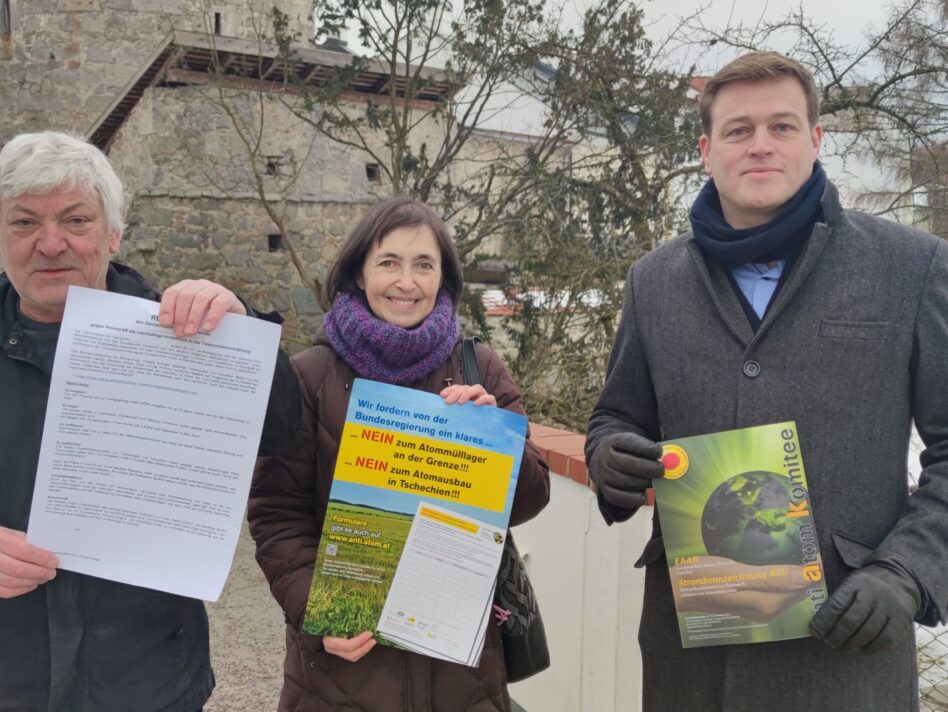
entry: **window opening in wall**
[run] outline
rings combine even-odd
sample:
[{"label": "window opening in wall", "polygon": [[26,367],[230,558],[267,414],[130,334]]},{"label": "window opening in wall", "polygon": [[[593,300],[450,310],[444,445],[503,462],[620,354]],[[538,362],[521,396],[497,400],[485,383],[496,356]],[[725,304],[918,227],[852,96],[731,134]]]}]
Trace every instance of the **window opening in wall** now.
[{"label": "window opening in wall", "polygon": [[276,234],[271,234],[267,235],[268,247],[268,252],[276,252],[282,250],[282,235],[278,233]]},{"label": "window opening in wall", "polygon": [[221,35],[222,31],[222,14],[219,12],[214,12],[214,35]]},{"label": "window opening in wall", "polygon": [[10,35],[12,32],[12,23],[11,0],[0,0],[0,35]]},{"label": "window opening in wall", "polygon": [[268,158],[266,163],[265,170],[266,175],[273,176],[278,175],[278,164],[276,160],[272,158]]},{"label": "window opening in wall", "polygon": [[366,178],[371,182],[381,182],[381,176],[378,164],[374,163],[365,164]]}]

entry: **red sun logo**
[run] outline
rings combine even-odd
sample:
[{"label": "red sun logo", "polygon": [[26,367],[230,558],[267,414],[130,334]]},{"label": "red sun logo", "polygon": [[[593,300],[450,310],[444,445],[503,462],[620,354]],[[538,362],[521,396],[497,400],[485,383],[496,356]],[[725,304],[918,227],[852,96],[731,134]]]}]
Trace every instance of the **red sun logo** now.
[{"label": "red sun logo", "polygon": [[684,449],[677,445],[671,444],[663,446],[663,453],[660,459],[665,469],[664,479],[672,480],[680,478],[687,472],[689,465],[688,455]]}]

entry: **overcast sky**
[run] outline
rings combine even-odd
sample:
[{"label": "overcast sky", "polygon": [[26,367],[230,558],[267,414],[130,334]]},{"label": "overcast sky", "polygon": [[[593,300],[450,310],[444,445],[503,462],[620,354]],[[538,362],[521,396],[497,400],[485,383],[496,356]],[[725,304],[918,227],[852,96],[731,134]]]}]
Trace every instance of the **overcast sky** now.
[{"label": "overcast sky", "polygon": [[[884,25],[890,3],[883,0],[754,0],[704,0],[639,0],[653,37],[665,36],[677,23],[678,18],[690,15],[702,8],[702,19],[707,26],[722,28],[742,22],[752,25],[762,18],[766,20],[778,20],[786,16],[791,11],[801,7],[806,15],[816,18],[830,30],[838,41],[855,47],[867,30],[878,29]],[[708,53],[697,59],[703,70],[711,70],[721,65],[732,57],[721,58],[713,53]],[[582,6],[584,0],[579,0],[575,5]]]},{"label": "overcast sky", "polygon": [[707,24],[722,27],[727,25],[729,18],[752,22],[762,18],[774,20],[782,18],[792,11],[802,7],[805,14],[818,18],[836,33],[841,41],[857,41],[864,30],[871,25],[880,26],[885,19],[887,3],[876,0],[770,0],[766,2],[759,0],[716,0],[712,2],[699,2],[695,0],[642,0],[641,6],[650,20],[666,19],[662,22],[669,27],[676,16],[688,15],[702,8]]},{"label": "overcast sky", "polygon": [[[754,25],[761,19],[773,21],[782,19],[791,11],[801,7],[805,15],[818,19],[840,44],[858,48],[865,33],[879,30],[885,25],[890,5],[886,0],[747,0],[716,0],[712,4],[695,0],[639,0],[644,11],[647,23],[653,23],[652,36],[657,38],[668,33],[676,26],[678,17],[689,15],[704,7],[702,18],[706,26],[721,28],[740,23]],[[874,166],[869,170],[856,155],[845,159],[835,153],[831,133],[824,145],[821,157],[829,172],[851,204],[856,195],[868,191],[890,188],[888,173]],[[711,74],[736,55],[737,51],[729,50],[727,54],[710,52],[698,57],[692,56],[692,61],[697,61],[699,74]],[[790,48],[777,46],[769,48],[781,51]]]}]

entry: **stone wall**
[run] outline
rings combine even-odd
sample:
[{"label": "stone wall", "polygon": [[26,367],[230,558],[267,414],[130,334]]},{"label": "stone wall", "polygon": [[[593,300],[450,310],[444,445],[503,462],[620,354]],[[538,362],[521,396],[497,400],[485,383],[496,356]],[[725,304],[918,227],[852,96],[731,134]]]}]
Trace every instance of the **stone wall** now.
[{"label": "stone wall", "polygon": [[[256,173],[262,177],[266,194],[272,201],[289,200],[324,202],[371,202],[385,193],[385,185],[368,180],[365,165],[370,159],[356,150],[316,135],[312,127],[289,111],[278,96],[198,87],[149,88],[116,137],[108,157],[124,182],[129,197],[168,195],[187,197],[257,198]],[[260,146],[253,165],[226,112],[233,112],[252,142],[260,133]]]},{"label": "stone wall", "polygon": [[[282,104],[280,97],[196,87],[150,88],[115,138],[109,157],[126,188],[128,229],[119,259],[141,270],[154,284],[165,287],[180,279],[202,277],[221,282],[257,306],[279,310],[286,318],[283,336],[292,351],[307,345],[321,320],[318,303],[297,272],[285,248],[270,253],[268,236],[280,232],[260,202],[246,152],[221,104],[240,116],[244,127],[259,127],[261,110],[264,117],[261,148],[256,166],[272,208],[279,213],[310,274],[323,278],[342,241],[370,204],[390,193],[390,187],[366,176],[367,155],[319,136]],[[439,141],[437,125],[431,124],[418,140]],[[271,175],[267,170],[266,161],[275,164]]]},{"label": "stone wall", "polygon": [[[308,346],[317,326],[321,323],[320,310],[313,294],[300,278],[285,248],[270,252],[267,235],[274,232],[271,222],[258,202],[250,200],[224,200],[212,198],[143,197],[136,200],[118,259],[138,269],[155,285],[164,288],[184,278],[206,278],[226,285],[254,306],[263,310],[276,309],[285,316],[283,339],[293,352]],[[312,272],[322,276],[333,259],[342,240],[367,207],[364,203],[291,203],[286,206],[288,220],[300,227],[291,234],[303,261]]]},{"label": "stone wall", "polygon": [[221,17],[221,34],[255,39],[252,15],[275,5],[289,14],[292,30],[307,38],[312,36],[310,0],[109,0],[10,0],[14,27],[0,54],[0,106],[0,144],[19,132],[56,129],[85,134],[152,54],[172,29],[213,32],[214,13]]}]

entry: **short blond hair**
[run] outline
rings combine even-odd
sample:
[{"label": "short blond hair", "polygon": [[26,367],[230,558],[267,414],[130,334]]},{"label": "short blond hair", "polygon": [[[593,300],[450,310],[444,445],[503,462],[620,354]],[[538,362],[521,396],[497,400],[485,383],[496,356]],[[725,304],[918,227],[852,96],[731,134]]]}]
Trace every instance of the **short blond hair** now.
[{"label": "short blond hair", "polygon": [[818,123],[820,100],[820,93],[812,74],[799,62],[776,52],[750,52],[732,61],[719,70],[708,82],[701,95],[699,102],[699,111],[702,130],[706,136],[711,134],[711,110],[717,94],[727,84],[735,82],[760,82],[777,80],[787,77],[795,78],[803,89],[807,105],[807,118],[811,128]]}]

